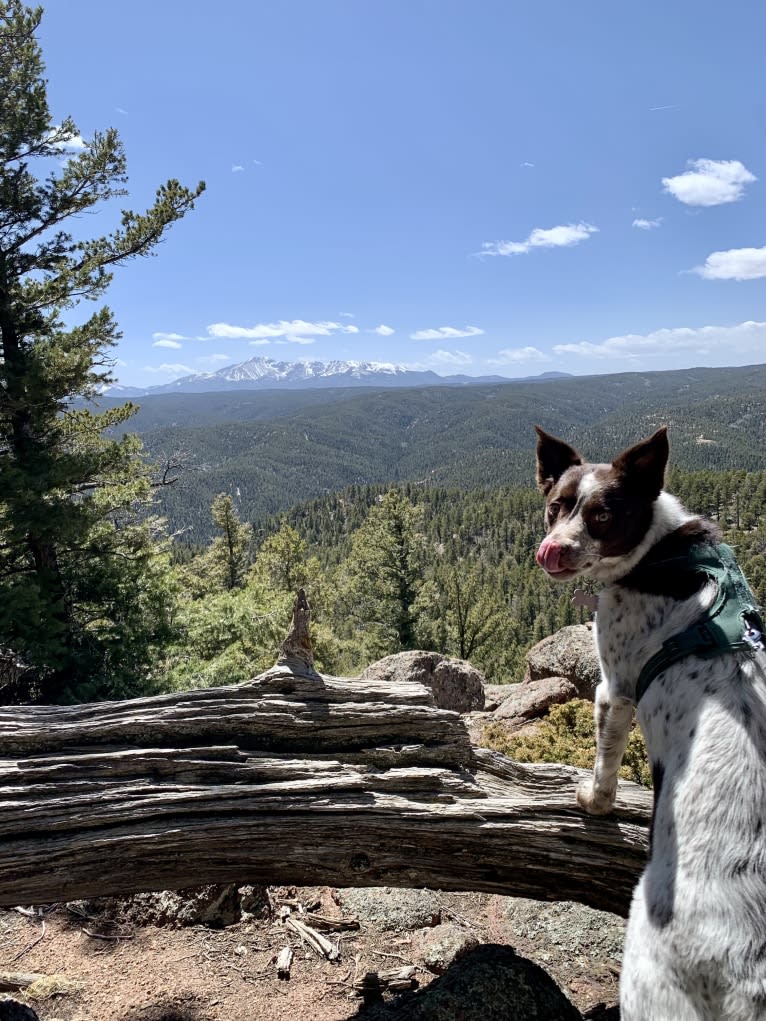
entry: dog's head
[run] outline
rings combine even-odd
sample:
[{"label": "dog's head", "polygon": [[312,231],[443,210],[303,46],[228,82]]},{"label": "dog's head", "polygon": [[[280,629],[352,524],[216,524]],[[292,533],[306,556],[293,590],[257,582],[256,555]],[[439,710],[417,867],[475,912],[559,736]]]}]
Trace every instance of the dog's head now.
[{"label": "dog's head", "polygon": [[538,550],[535,560],[553,579],[565,581],[581,574],[605,580],[619,575],[619,564],[638,548],[651,528],[654,515],[654,505],[662,489],[669,450],[666,427],[659,429],[653,435],[622,452],[611,464],[589,464],[568,444],[536,427],[537,436],[537,482],[546,497],[546,536]]}]

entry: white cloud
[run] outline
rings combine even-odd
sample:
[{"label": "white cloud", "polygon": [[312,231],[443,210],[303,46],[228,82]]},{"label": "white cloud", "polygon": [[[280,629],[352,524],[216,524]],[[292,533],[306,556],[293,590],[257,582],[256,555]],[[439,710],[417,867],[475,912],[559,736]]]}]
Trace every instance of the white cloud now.
[{"label": "white cloud", "polygon": [[182,344],[175,340],[167,338],[162,338],[153,342],[153,347],[162,348],[173,349],[177,350],[183,348]]},{"label": "white cloud", "polygon": [[688,352],[698,355],[709,355],[716,352],[729,354],[750,352],[761,355],[766,345],[766,322],[747,321],[733,326],[706,326],[698,328],[667,328],[658,330],[646,335],[627,335],[612,337],[600,343],[585,342],[554,345],[553,352],[558,355],[577,355],[600,358],[635,360],[647,355],[658,356],[669,356],[679,352]]},{"label": "white cloud", "polygon": [[189,339],[185,336],[174,332],[157,331],[152,334],[153,341],[157,342],[162,340],[173,341],[183,341]]},{"label": "white cloud", "polygon": [[433,340],[452,339],[470,337],[484,334],[484,330],[473,326],[467,326],[462,329],[446,326],[442,327],[422,330],[410,334],[410,339],[417,340]]},{"label": "white cloud", "polygon": [[116,112],[117,112],[124,116],[128,116],[129,114],[127,110],[119,106],[115,107]]},{"label": "white cloud", "polygon": [[651,220],[642,218],[637,218],[632,221],[632,227],[647,231],[661,227],[663,217],[659,217]]},{"label": "white cloud", "polygon": [[234,164],[231,168],[231,172],[234,173],[244,172],[244,166],[236,164]]},{"label": "white cloud", "polygon": [[[63,152],[84,150],[87,144],[79,134],[73,134],[64,139],[57,141],[51,143],[53,147]],[[48,137],[51,138],[60,130],[59,126],[54,125]]]},{"label": "white cloud", "polygon": [[390,336],[394,334],[395,330],[389,326],[384,324],[380,324],[372,330],[367,332],[372,332],[380,336]]},{"label": "white cloud", "polygon": [[194,370],[192,368],[180,363],[164,363],[158,366],[144,366],[143,371],[153,373],[172,375],[177,376],[193,374]]},{"label": "white cloud", "polygon": [[472,363],[473,359],[471,355],[465,352],[458,350],[454,351],[440,350],[433,353],[429,358],[429,362],[440,365],[459,366],[467,365]]},{"label": "white cloud", "polygon": [[293,343],[312,343],[307,339],[319,336],[331,336],[336,333],[349,334],[359,334],[359,328],[352,324],[342,324],[330,321],[310,322],[300,320],[258,324],[252,327],[244,327],[223,323],[215,323],[207,326],[208,337],[235,339],[247,339],[253,341],[281,338]]},{"label": "white cloud", "polygon": [[341,317],[349,318],[352,319],[356,318],[355,314],[352,313],[347,311],[343,311],[339,313]]},{"label": "white cloud", "polygon": [[756,177],[738,160],[720,161],[705,159],[689,160],[687,165],[690,169],[677,176],[662,178],[664,190],[686,205],[708,207],[737,201],[743,196],[745,185],[757,181]]},{"label": "white cloud", "polygon": [[560,225],[549,229],[535,228],[525,240],[520,242],[507,241],[501,240],[483,243],[481,251],[477,254],[481,256],[506,256],[524,254],[535,248],[570,247],[586,239],[592,234],[598,232],[598,228],[588,223],[581,222],[577,224]]},{"label": "white cloud", "polygon": [[750,280],[766,277],[766,247],[760,248],[744,248],[713,252],[707,258],[704,265],[695,267],[693,271],[704,278],[711,280]]},{"label": "white cloud", "polygon": [[534,168],[536,164],[526,161],[525,161],[520,164],[521,167],[530,168]]},{"label": "white cloud", "polygon": [[488,360],[488,363],[494,365],[504,365],[534,362],[550,362],[551,358],[542,351],[532,345],[519,348],[508,348],[500,350],[497,358]]}]

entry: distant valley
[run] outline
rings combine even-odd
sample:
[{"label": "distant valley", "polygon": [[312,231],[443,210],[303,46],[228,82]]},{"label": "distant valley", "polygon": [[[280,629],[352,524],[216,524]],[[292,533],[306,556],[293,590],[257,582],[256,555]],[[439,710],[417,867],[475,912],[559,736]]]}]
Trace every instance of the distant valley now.
[{"label": "distant valley", "polygon": [[[670,426],[673,464],[685,469],[766,469],[766,365],[739,368],[682,370],[483,384],[461,387],[272,389],[194,394],[151,394],[139,400],[140,409],[129,425],[143,437],[148,452],[159,460],[171,453],[185,452],[193,469],[174,487],[161,493],[162,507],[173,529],[187,529],[187,537],[204,541],[211,532],[209,505],[218,492],[232,493],[243,518],[257,522],[296,503],[354,485],[409,482],[467,489],[533,484],[534,422],[570,440],[592,459],[602,460],[664,423]],[[114,404],[117,398],[105,397],[99,403]]]}]

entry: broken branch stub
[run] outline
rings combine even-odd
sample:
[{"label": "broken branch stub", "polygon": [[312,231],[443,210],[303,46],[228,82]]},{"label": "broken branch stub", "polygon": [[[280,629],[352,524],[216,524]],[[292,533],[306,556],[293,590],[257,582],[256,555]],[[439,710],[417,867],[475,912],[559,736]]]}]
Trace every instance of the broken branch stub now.
[{"label": "broken branch stub", "polygon": [[304,672],[314,675],[313,654],[310,635],[310,607],[304,590],[300,589],[293,604],[292,621],[288,634],[281,646],[277,665],[289,665],[296,661],[299,668],[303,667]]}]

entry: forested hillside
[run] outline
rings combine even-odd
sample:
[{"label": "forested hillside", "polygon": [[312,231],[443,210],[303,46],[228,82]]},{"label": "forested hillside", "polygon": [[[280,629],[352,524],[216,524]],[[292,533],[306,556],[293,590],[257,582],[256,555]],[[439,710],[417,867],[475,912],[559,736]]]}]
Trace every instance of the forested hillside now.
[{"label": "forested hillside", "polygon": [[[315,612],[317,660],[324,671],[354,673],[378,657],[406,648],[423,647],[470,659],[495,683],[522,679],[525,651],[536,641],[567,624],[590,618],[588,613],[571,605],[574,584],[560,585],[550,581],[534,562],[534,553],[543,533],[542,498],[531,488],[464,491],[408,484],[393,490],[379,486],[355,487],[298,505],[279,517],[263,519],[254,529],[239,522],[230,497],[216,500],[216,540],[205,550],[178,545],[179,610],[176,619],[179,637],[162,668],[173,685],[220,683],[244,677],[273,659],[294,590],[305,585]],[[692,509],[716,519],[735,548],[759,598],[766,602],[766,472],[683,472],[672,470],[668,486]]]},{"label": "forested hillside", "polygon": [[387,391],[357,391],[204,395],[148,399],[132,424],[139,428],[149,453],[160,460],[169,453],[185,452],[191,469],[175,488],[164,493],[162,508],[173,529],[186,529],[201,542],[210,537],[209,508],[217,492],[231,493],[243,519],[252,520],[286,509],[299,501],[354,485],[412,482],[466,489],[532,485],[535,422],[573,442],[593,460],[602,460],[664,423],[670,426],[673,463],[685,469],[758,469],[766,467],[766,365],[742,368],[681,370],[672,372],[638,373],[487,386]]}]

